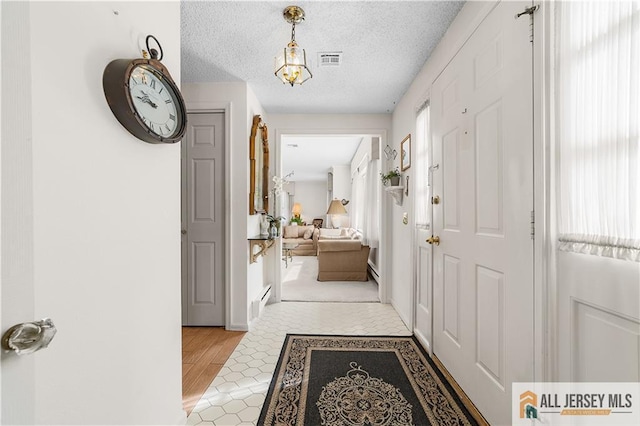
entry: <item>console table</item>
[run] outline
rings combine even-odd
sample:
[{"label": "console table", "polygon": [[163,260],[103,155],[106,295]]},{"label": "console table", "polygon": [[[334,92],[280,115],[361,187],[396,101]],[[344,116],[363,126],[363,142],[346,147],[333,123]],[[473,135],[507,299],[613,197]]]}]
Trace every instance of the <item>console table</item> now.
[{"label": "console table", "polygon": [[[255,263],[260,256],[264,256],[270,247],[274,246],[274,239],[269,236],[265,236],[259,235],[254,237],[248,238],[250,245],[250,264]],[[259,252],[254,253],[254,247],[259,246],[260,248]]]}]

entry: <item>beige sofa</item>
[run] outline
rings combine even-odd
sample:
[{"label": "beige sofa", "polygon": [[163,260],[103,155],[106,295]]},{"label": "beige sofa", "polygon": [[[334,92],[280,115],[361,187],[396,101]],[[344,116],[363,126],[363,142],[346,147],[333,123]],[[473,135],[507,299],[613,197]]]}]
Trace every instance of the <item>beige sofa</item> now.
[{"label": "beige sofa", "polygon": [[315,256],[317,253],[317,246],[319,230],[312,225],[306,226],[293,225],[283,226],[282,241],[284,243],[297,243],[298,245],[291,253],[292,255],[303,256]]},{"label": "beige sofa", "polygon": [[370,248],[368,245],[362,245],[360,240],[324,240],[322,239],[318,241],[318,281],[368,281],[367,273],[368,259]]}]

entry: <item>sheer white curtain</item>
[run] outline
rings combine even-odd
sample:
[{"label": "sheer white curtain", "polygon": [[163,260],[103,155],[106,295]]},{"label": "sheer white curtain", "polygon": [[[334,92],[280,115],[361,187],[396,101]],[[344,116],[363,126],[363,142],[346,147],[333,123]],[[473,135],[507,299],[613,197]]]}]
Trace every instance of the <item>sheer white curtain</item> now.
[{"label": "sheer white curtain", "polygon": [[559,17],[557,21],[557,111],[559,158],[558,176],[560,183],[558,201],[560,210],[559,231],[559,249],[636,261],[640,261],[640,107],[640,1],[625,1],[620,2],[559,2],[558,7]]},{"label": "sheer white curtain", "polygon": [[365,232],[367,243],[371,249],[377,248],[379,244],[379,227],[380,227],[378,210],[379,206],[380,181],[379,177],[380,165],[379,166],[380,160],[371,160],[367,168],[366,186],[367,186],[366,192],[367,196],[366,201],[366,215],[367,213]]},{"label": "sheer white curtain", "polygon": [[415,189],[415,224],[417,228],[428,228],[430,219],[429,216],[429,201],[430,193],[428,172],[429,168],[428,124],[429,111],[428,102],[419,108],[416,120],[415,157],[414,181]]},{"label": "sheer white curtain", "polygon": [[367,205],[366,201],[367,197],[366,188],[366,166],[360,167],[355,175],[355,195],[351,198],[355,198],[356,206],[355,218],[353,227],[359,231],[364,233],[366,225],[366,211]]}]

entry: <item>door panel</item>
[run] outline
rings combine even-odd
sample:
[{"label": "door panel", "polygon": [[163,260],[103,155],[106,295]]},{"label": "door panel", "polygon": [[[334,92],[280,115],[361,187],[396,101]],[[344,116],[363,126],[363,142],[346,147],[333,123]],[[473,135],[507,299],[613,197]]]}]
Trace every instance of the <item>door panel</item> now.
[{"label": "door panel", "polygon": [[504,232],[503,223],[503,149],[500,131],[502,125],[501,102],[496,102],[488,107],[483,111],[479,112],[476,118],[476,174],[475,178],[476,186],[476,230],[477,234],[503,236]]},{"label": "door panel", "polygon": [[426,239],[430,236],[430,231],[419,229],[417,232],[417,248],[418,252],[417,261],[417,277],[416,308],[416,315],[414,331],[417,337],[425,347],[428,352],[432,353],[432,305],[433,301],[432,296],[432,248],[426,243]]},{"label": "door panel", "polygon": [[509,424],[511,420],[511,382],[533,380],[533,244],[530,234],[530,218],[533,207],[532,116],[532,56],[528,33],[530,19],[514,19],[515,14],[525,9],[527,2],[499,2],[432,86],[432,132],[434,163],[440,166],[434,173],[434,195],[441,194],[441,203],[434,207],[434,235],[440,236],[440,246],[434,246],[434,352],[491,424]]},{"label": "door panel", "polygon": [[459,348],[459,340],[460,334],[459,327],[460,299],[459,295],[460,291],[460,259],[445,254],[442,259],[444,264],[443,269],[444,295],[443,306],[442,310],[443,314],[443,331]]},{"label": "door panel", "polygon": [[458,182],[460,150],[459,137],[459,133],[457,127],[443,137],[442,171],[444,180],[444,187],[442,192],[443,198],[446,201],[443,206],[444,210],[444,227],[448,230],[458,230],[460,222],[459,199],[459,187]]},{"label": "door panel", "polygon": [[[587,381],[600,382],[636,380],[639,376],[640,342],[640,325],[636,319],[627,318],[615,312],[577,300],[572,300],[574,314],[571,322],[575,333],[573,345],[575,349],[572,376],[576,381]],[[593,367],[599,365],[613,365],[617,367],[611,371]]]},{"label": "door panel", "polygon": [[183,188],[184,205],[183,216],[187,222],[182,226],[186,233],[183,237],[183,283],[183,325],[217,326],[224,325],[224,209],[224,115],[220,113],[193,113],[188,115],[188,126],[183,148],[185,184]]},{"label": "door panel", "polygon": [[624,260],[566,252],[558,252],[558,299],[559,303],[558,336],[559,364],[558,381],[597,382],[640,382],[640,285],[640,264]]},{"label": "door panel", "polygon": [[486,374],[494,380],[499,386],[504,387],[504,360],[505,356],[504,337],[504,274],[476,265],[477,299],[477,326],[476,337],[477,357],[476,361]]},{"label": "door panel", "polygon": [[193,182],[192,193],[192,204],[191,209],[192,215],[191,219],[192,223],[211,224],[215,223],[215,192],[216,194],[215,181],[216,176],[215,169],[215,159],[201,159],[199,160],[192,160],[192,171],[191,182]]}]

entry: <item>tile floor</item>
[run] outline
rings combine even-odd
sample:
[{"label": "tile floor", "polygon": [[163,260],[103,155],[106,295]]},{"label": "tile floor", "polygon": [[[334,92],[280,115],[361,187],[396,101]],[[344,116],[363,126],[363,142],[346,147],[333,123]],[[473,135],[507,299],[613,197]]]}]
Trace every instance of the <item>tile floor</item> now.
[{"label": "tile floor", "polygon": [[187,425],[212,425],[221,426],[244,425],[256,425],[285,337],[287,333],[361,335],[410,335],[410,333],[391,305],[375,303],[336,303],[284,302],[267,306],[264,313],[256,322],[252,330],[246,334],[197,404],[188,418]]}]

